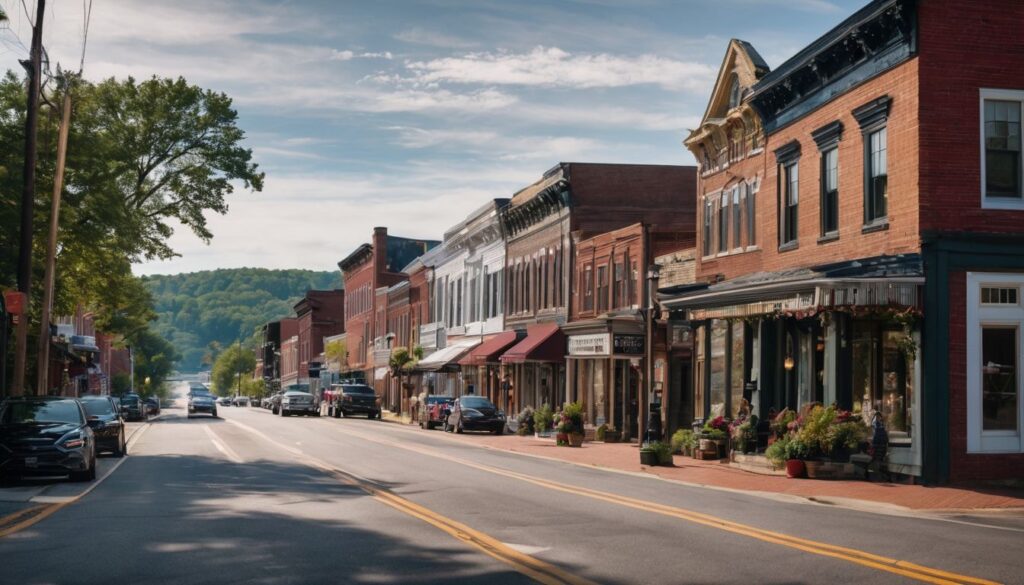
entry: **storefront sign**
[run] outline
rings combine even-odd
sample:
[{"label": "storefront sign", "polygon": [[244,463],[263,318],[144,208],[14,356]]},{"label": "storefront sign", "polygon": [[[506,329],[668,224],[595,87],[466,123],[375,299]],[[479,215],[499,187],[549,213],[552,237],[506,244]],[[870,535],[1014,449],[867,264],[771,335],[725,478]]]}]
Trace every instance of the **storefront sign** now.
[{"label": "storefront sign", "polygon": [[644,337],[641,335],[614,335],[614,353],[618,355],[643,355],[645,347],[644,342]]},{"label": "storefront sign", "polygon": [[26,302],[26,296],[24,293],[16,291],[4,291],[4,302],[7,313],[11,315],[20,315],[24,313]]},{"label": "storefront sign", "polygon": [[606,333],[602,334],[576,335],[568,337],[569,356],[608,356],[610,353],[610,335]]}]

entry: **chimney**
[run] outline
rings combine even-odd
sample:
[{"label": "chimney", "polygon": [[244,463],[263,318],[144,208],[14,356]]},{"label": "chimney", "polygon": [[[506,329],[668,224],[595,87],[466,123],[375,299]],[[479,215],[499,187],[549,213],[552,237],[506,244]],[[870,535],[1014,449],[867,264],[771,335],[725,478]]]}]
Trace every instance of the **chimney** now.
[{"label": "chimney", "polygon": [[374,227],[372,246],[373,244],[373,260],[374,268],[373,287],[377,288],[377,276],[385,271],[387,262],[387,227]]}]

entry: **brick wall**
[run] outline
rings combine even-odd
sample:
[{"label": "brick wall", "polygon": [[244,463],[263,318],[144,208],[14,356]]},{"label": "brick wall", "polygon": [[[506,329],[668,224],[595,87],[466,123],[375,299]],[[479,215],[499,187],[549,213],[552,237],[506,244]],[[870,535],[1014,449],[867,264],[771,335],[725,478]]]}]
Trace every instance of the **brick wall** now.
[{"label": "brick wall", "polygon": [[923,230],[1002,232],[1020,233],[1024,224],[1024,211],[981,210],[981,163],[980,88],[1024,90],[1024,45],[1022,41],[1024,2],[1001,0],[973,0],[968,4],[953,0],[930,0],[919,5],[920,84],[921,92],[921,222]]},{"label": "brick wall", "polygon": [[1024,457],[1020,454],[967,454],[967,384],[966,341],[967,337],[966,314],[966,272],[956,271],[949,274],[949,342],[948,355],[950,376],[949,380],[950,392],[949,434],[950,438],[950,481],[1013,479],[1024,477]]},{"label": "brick wall", "polygon": [[[888,254],[920,252],[918,212],[918,117],[917,60],[912,59],[898,67],[855,88],[794,123],[768,137],[765,181],[758,202],[758,210],[761,215],[761,243],[764,248],[763,269],[771,271]],[[864,137],[851,112],[856,108],[886,94],[892,99],[887,126],[888,229],[862,234],[864,222]],[[837,120],[845,127],[839,145],[839,239],[826,243],[816,242],[821,237],[820,194],[821,162],[817,145],[811,136],[811,132]],[[800,142],[799,174],[798,249],[778,252],[778,169],[773,151],[795,140]]]}]

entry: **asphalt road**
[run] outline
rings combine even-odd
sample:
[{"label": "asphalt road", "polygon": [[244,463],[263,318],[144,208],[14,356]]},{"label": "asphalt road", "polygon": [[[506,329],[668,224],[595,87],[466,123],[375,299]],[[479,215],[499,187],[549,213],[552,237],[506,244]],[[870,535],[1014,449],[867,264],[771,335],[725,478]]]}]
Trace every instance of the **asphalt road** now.
[{"label": "asphalt road", "polygon": [[38,523],[0,539],[0,583],[450,583],[773,583],[1024,582],[1020,553],[1024,548],[1024,531],[1013,528],[883,515],[683,486],[645,477],[610,472],[478,448],[444,434],[362,419],[280,418],[255,408],[221,408],[221,419],[185,418],[183,411],[170,409],[138,437],[126,462],[81,500],[65,506]]}]

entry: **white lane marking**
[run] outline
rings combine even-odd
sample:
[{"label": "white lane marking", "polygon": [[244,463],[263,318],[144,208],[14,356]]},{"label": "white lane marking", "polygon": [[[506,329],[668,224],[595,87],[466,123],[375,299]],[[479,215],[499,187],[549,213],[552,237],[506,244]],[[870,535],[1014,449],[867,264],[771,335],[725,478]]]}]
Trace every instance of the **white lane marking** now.
[{"label": "white lane marking", "polygon": [[226,458],[235,463],[240,464],[244,463],[244,461],[234,450],[227,446],[227,444],[220,440],[218,436],[214,432],[208,425],[204,425],[203,427],[214,445]]},{"label": "white lane marking", "polygon": [[535,555],[539,553],[551,550],[551,547],[543,547],[503,542],[502,544],[524,554],[531,555]]},{"label": "white lane marking", "polygon": [[[30,499],[31,502],[42,503],[60,504],[73,502],[85,496],[90,493],[104,481],[108,478],[127,460],[127,456],[121,456],[106,473],[100,476],[95,480],[83,491],[77,495],[64,497],[56,496],[37,496]],[[146,424],[133,433],[127,445],[133,446],[150,426]]]},{"label": "white lane marking", "polygon": [[278,442],[260,431],[250,426],[231,419],[224,419],[229,423],[240,427],[249,432],[254,434],[275,445],[297,456],[304,456],[304,453],[300,450]]}]

